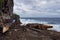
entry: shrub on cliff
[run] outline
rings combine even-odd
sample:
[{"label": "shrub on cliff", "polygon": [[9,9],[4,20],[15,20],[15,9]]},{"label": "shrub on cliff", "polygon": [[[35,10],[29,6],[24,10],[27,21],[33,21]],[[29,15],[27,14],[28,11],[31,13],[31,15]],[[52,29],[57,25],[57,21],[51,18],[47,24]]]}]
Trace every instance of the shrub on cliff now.
[{"label": "shrub on cliff", "polygon": [[14,13],[13,12],[12,18],[15,19],[19,19],[20,17],[20,16]]},{"label": "shrub on cliff", "polygon": [[21,24],[20,20],[20,16],[14,13],[13,13],[12,17],[14,21],[15,19],[15,24]]}]

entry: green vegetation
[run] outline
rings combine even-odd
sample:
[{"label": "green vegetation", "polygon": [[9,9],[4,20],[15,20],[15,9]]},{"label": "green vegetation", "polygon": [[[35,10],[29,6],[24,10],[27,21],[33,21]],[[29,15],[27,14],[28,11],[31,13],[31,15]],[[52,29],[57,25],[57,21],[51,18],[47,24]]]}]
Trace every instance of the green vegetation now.
[{"label": "green vegetation", "polygon": [[4,0],[0,0],[0,9],[2,7]]},{"label": "green vegetation", "polygon": [[20,16],[14,13],[13,12],[12,18],[15,19],[19,19],[20,17]]}]

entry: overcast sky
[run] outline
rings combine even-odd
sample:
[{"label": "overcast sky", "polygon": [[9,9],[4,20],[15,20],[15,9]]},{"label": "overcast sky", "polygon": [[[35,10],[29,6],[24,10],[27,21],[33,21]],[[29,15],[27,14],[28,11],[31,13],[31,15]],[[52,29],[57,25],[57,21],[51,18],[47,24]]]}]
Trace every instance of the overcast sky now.
[{"label": "overcast sky", "polygon": [[60,0],[14,0],[14,13],[16,13],[22,17],[60,17]]}]

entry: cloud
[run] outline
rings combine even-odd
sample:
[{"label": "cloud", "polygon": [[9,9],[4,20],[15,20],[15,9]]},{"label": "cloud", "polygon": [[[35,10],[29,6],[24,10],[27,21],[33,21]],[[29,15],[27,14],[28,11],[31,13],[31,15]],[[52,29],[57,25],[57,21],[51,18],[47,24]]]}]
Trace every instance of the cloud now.
[{"label": "cloud", "polygon": [[60,0],[14,0],[14,12],[18,14],[22,17],[60,17]]}]

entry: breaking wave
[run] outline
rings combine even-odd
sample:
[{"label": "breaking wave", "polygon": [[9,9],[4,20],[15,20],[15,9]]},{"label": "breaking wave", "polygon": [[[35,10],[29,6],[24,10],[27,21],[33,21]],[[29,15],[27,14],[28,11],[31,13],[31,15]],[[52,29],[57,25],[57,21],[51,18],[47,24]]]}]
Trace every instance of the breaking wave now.
[{"label": "breaking wave", "polygon": [[23,24],[34,23],[46,24],[52,25],[54,27],[47,30],[54,30],[60,32],[60,24],[57,23],[52,21],[53,22],[47,21],[41,21],[37,20],[33,19],[35,20],[31,19],[20,19]]}]

